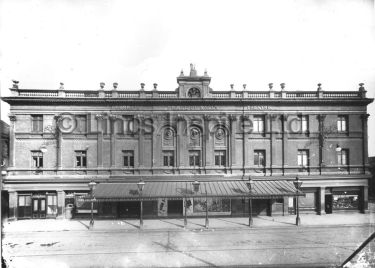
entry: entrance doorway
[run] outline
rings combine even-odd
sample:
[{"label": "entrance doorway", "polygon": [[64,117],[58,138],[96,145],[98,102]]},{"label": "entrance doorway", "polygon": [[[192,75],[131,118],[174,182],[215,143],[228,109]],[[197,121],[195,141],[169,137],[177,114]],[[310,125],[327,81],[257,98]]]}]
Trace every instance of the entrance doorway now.
[{"label": "entrance doorway", "polygon": [[32,218],[38,219],[41,218],[46,218],[46,198],[44,197],[33,197],[32,202]]},{"label": "entrance doorway", "polygon": [[140,202],[138,201],[128,201],[126,202],[119,202],[118,205],[118,217],[121,218],[139,218],[140,214]]},{"label": "entrance doorway", "polygon": [[183,200],[168,200],[168,217],[179,217],[183,216]]},{"label": "entrance doorway", "polygon": [[332,214],[332,209],[333,201],[332,194],[328,194],[330,195],[325,195],[325,210],[326,214]]}]

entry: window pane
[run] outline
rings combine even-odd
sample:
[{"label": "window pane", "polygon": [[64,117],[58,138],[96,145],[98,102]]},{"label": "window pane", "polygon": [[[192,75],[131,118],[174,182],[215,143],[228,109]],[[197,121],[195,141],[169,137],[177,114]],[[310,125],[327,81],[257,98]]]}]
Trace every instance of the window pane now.
[{"label": "window pane", "polygon": [[298,152],[298,165],[301,166],[302,166],[302,156],[301,152]]},{"label": "window pane", "polygon": [[174,156],[170,156],[170,166],[174,166]]},{"label": "window pane", "polygon": [[190,166],[194,166],[194,156],[190,156],[189,158],[189,162]]},{"label": "window pane", "polygon": [[341,118],[339,118],[337,122],[337,129],[338,131],[342,131],[341,124]]},{"label": "window pane", "polygon": [[219,155],[215,155],[215,165],[219,165],[219,161],[220,163],[219,159]]},{"label": "window pane", "polygon": [[39,160],[39,166],[37,167],[43,167],[43,157],[40,157]]},{"label": "window pane", "polygon": [[258,152],[255,152],[254,155],[254,164],[255,166],[259,166],[259,156]]},{"label": "window pane", "polygon": [[225,154],[224,154],[221,159],[221,164],[222,166],[226,166],[226,158]]},{"label": "window pane", "polygon": [[86,156],[82,156],[82,166],[85,167],[86,167]]},{"label": "window pane", "polygon": [[337,161],[338,165],[341,165],[342,163],[341,152],[338,152],[337,157]]},{"label": "window pane", "polygon": [[264,121],[261,119],[259,122],[259,132],[263,132],[264,130]]},{"label": "window pane", "polygon": [[261,152],[259,156],[260,160],[260,165],[264,167],[265,165],[265,159],[263,151],[262,154]]},{"label": "window pane", "polygon": [[134,167],[134,156],[130,156],[130,166],[133,167]]},{"label": "window pane", "polygon": [[342,117],[342,131],[346,131],[347,129],[347,125],[346,118],[344,117]]},{"label": "window pane", "polygon": [[164,166],[168,166],[168,156],[165,155],[163,158],[164,158],[163,163]]},{"label": "window pane", "polygon": [[31,206],[31,196],[25,196],[25,206]]},{"label": "window pane", "polygon": [[198,156],[200,155],[196,156],[195,161],[195,165],[198,166],[200,165],[200,156]]},{"label": "window pane", "polygon": [[40,201],[40,205],[41,207],[40,206],[41,211],[44,211],[45,209],[45,199],[41,199]]},{"label": "window pane", "polygon": [[81,157],[80,156],[76,156],[76,166],[79,167],[81,166]]},{"label": "window pane", "polygon": [[348,151],[344,150],[342,152],[342,163],[340,164],[344,165],[347,165],[347,152]]},{"label": "window pane", "polygon": [[25,196],[19,196],[18,203],[19,201],[19,206],[25,206]]}]

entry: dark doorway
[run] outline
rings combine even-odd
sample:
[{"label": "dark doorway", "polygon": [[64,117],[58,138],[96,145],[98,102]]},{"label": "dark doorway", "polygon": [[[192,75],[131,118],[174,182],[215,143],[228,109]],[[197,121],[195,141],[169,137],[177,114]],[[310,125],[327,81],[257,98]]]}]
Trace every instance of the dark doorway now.
[{"label": "dark doorway", "polygon": [[125,202],[119,202],[118,205],[118,217],[121,218],[139,218],[140,214],[140,202],[138,201],[127,201]]},{"label": "dark doorway", "polygon": [[325,195],[325,210],[326,214],[332,214],[332,212],[333,198],[331,194],[329,195]]},{"label": "dark doorway", "polygon": [[32,218],[45,218],[46,216],[46,201],[45,197],[40,197],[42,198],[33,198],[32,201]]},{"label": "dark doorway", "polygon": [[168,200],[168,217],[181,217],[183,214],[183,200]]}]

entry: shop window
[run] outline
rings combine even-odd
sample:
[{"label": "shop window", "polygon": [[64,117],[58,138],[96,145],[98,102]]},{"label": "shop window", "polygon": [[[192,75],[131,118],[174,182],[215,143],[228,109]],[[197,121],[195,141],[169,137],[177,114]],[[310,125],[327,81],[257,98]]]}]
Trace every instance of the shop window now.
[{"label": "shop window", "polygon": [[163,151],[163,166],[170,167],[174,167],[174,152],[172,151]]},{"label": "shop window", "polygon": [[299,197],[299,206],[301,210],[316,210],[316,194],[313,192],[305,192],[305,196],[303,197],[304,196]]},{"label": "shop window", "polygon": [[76,163],[76,167],[87,167],[87,152],[85,151],[75,151]]},{"label": "shop window", "polygon": [[309,167],[309,150],[298,150],[298,156],[297,154],[298,161],[299,171],[302,172],[308,171]]},{"label": "shop window", "polygon": [[263,150],[255,150],[254,153],[254,166],[264,168],[265,166],[265,151]]},{"label": "shop window", "polygon": [[345,115],[339,115],[337,121],[337,128],[338,132],[347,132],[348,130],[348,117]]},{"label": "shop window", "polygon": [[192,166],[200,166],[200,151],[189,151],[189,165]]},{"label": "shop window", "polygon": [[349,165],[348,156],[349,158],[349,150],[345,149],[341,149],[341,151],[337,152],[337,159],[338,165],[345,166]]},{"label": "shop window", "polygon": [[55,195],[47,195],[47,214],[50,215],[57,215],[57,196]]},{"label": "shop window", "polygon": [[205,212],[206,210],[206,206],[208,206],[208,211],[211,212],[230,212],[231,208],[230,199],[215,198],[211,198],[207,199],[207,204],[205,198],[194,198],[193,201],[193,212],[196,213]]},{"label": "shop window", "polygon": [[359,209],[359,195],[357,191],[342,191],[340,192],[333,192],[333,197],[332,208],[336,210],[355,209]]},{"label": "shop window", "polygon": [[37,132],[35,133],[42,132],[43,132],[43,115],[33,115],[31,116],[32,122],[32,132]]},{"label": "shop window", "polygon": [[264,133],[264,125],[265,119],[264,121],[264,116],[254,116],[253,121],[253,131],[256,133]]},{"label": "shop window", "polygon": [[216,150],[214,154],[215,154],[215,166],[226,166],[226,151],[224,150]]},{"label": "shop window", "polygon": [[42,168],[43,166],[43,153],[40,151],[33,151],[31,152],[32,158],[32,167],[35,168]]},{"label": "shop window", "polygon": [[31,217],[31,196],[29,195],[19,195],[18,198],[18,217],[20,218]]},{"label": "shop window", "polygon": [[124,151],[123,152],[123,163],[124,167],[131,168],[135,167],[134,166],[134,151],[130,150],[126,150]]}]

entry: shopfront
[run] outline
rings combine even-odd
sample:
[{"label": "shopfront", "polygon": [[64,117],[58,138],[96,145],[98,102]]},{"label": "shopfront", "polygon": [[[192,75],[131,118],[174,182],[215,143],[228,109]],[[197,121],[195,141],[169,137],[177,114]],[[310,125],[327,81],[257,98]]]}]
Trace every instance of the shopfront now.
[{"label": "shopfront", "polygon": [[[95,206],[94,206],[96,217],[129,218],[136,218],[140,217],[140,200],[142,200],[144,218],[155,218],[160,217],[179,218],[184,216],[185,214],[190,217],[203,217],[206,213],[210,216],[246,216],[249,212],[249,198],[253,199],[252,205],[253,211],[253,215],[270,215],[273,208],[284,215],[287,211],[285,204],[288,200],[289,195],[293,198],[297,193],[292,181],[283,180],[279,181],[271,180],[262,180],[254,182],[254,187],[250,192],[245,180],[238,180],[236,181],[205,181],[199,183],[201,187],[194,189],[192,181],[182,181],[168,182],[160,181],[156,182],[150,181],[146,182],[142,192],[138,191],[137,187],[137,183],[101,183],[96,186],[93,193]],[[88,208],[90,207],[90,195],[86,195],[86,197],[82,197],[78,203]],[[304,196],[304,194],[299,190],[298,195]],[[88,213],[87,208],[84,212]]]},{"label": "shopfront", "polygon": [[35,192],[33,193],[19,192],[18,195],[17,205],[18,219],[30,219],[28,218],[37,219],[52,218],[56,218],[58,210],[57,198],[57,194],[53,192]]}]

